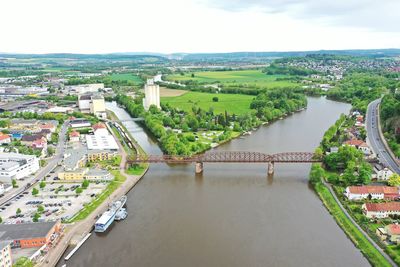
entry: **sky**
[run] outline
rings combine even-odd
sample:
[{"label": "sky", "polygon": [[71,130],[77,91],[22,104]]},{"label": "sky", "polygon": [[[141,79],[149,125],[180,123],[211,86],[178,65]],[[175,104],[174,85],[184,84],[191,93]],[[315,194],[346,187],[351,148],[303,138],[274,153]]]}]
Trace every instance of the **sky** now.
[{"label": "sky", "polygon": [[400,0],[234,0],[45,0],[0,0],[0,28],[1,32],[0,45],[0,52],[17,53],[103,53],[126,52],[192,53],[254,51],[291,51],[345,49],[400,48]]}]

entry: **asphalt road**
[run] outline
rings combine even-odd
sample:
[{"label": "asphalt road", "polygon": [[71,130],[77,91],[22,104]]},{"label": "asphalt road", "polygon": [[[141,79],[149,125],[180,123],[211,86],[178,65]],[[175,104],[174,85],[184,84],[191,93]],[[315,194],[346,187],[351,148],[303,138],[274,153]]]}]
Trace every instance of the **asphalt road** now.
[{"label": "asphalt road", "polygon": [[66,136],[67,131],[68,127],[67,127],[69,122],[67,120],[62,126],[59,135],[58,143],[56,149],[55,154],[52,159],[49,160],[46,166],[40,168],[38,172],[35,174],[35,178],[31,181],[31,185],[27,185],[23,187],[20,188],[11,195],[5,196],[1,199],[0,200],[0,205],[2,205],[8,202],[23,192],[31,188],[38,182],[41,180],[53,170],[57,165],[60,160],[63,159],[65,146]]},{"label": "asphalt road", "polygon": [[367,136],[372,149],[379,159],[382,164],[389,168],[393,171],[400,174],[400,170],[399,166],[386,149],[386,148],[379,134],[378,125],[377,113],[377,109],[381,99],[377,99],[369,104],[367,111],[366,124]]}]

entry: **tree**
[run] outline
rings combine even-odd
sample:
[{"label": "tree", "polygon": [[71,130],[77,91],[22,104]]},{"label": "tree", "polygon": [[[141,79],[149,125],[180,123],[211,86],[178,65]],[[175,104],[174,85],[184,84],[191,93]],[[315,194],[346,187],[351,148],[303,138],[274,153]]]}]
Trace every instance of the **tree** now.
[{"label": "tree", "polygon": [[396,173],[395,173],[391,175],[388,180],[388,184],[391,186],[400,186],[400,175]]},{"label": "tree", "polygon": [[82,188],[84,189],[88,188],[89,184],[89,181],[85,179],[82,183]]},{"label": "tree", "polygon": [[18,259],[13,266],[16,267],[33,267],[34,265],[33,263],[29,258],[25,257],[22,257],[18,258]]},{"label": "tree", "polygon": [[42,216],[37,212],[34,214],[32,221],[33,219],[33,222],[38,222],[40,217]]},{"label": "tree", "polygon": [[32,191],[32,195],[34,196],[38,195],[39,191],[37,188],[33,188]]},{"label": "tree", "polygon": [[18,187],[17,182],[15,179],[12,179],[12,186],[13,188],[17,188]]},{"label": "tree", "polygon": [[80,194],[84,191],[83,190],[81,187],[77,187],[79,188],[76,188],[75,192],[77,193],[75,194]]},{"label": "tree", "polygon": [[219,100],[219,98],[217,97],[213,97],[212,100],[214,102],[218,102]]},{"label": "tree", "polygon": [[16,211],[17,216],[18,215],[22,213],[21,209],[19,207]]},{"label": "tree", "polygon": [[55,149],[54,148],[49,146],[47,149],[47,154],[50,156],[54,155],[55,151]]},{"label": "tree", "polygon": [[37,209],[37,210],[39,213],[43,213],[44,211],[45,210],[43,205],[39,205]]},{"label": "tree", "polygon": [[2,217],[0,217],[0,224],[3,222]]},{"label": "tree", "polygon": [[46,182],[42,180],[39,185],[40,189],[42,189],[46,186]]},{"label": "tree", "polygon": [[313,164],[311,169],[310,176],[310,183],[314,185],[320,182],[324,174],[324,171],[320,164]]}]

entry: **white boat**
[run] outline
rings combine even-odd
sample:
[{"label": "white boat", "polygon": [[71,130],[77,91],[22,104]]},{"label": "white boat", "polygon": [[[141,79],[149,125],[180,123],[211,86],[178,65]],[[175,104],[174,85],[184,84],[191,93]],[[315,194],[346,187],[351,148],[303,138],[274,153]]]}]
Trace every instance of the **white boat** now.
[{"label": "white boat", "polygon": [[105,232],[115,219],[116,214],[125,204],[127,199],[126,195],[122,196],[120,200],[114,201],[110,206],[108,210],[102,214],[100,218],[96,221],[94,231],[97,232]]},{"label": "white boat", "polygon": [[121,208],[116,214],[115,216],[115,220],[118,221],[123,220],[127,217],[128,213],[126,209],[125,208]]}]

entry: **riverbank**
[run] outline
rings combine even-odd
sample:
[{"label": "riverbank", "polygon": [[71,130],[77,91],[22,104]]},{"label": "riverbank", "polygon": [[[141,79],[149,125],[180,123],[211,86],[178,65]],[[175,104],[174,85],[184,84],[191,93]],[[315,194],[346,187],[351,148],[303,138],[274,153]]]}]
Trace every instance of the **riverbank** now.
[{"label": "riverbank", "polygon": [[[336,175],[339,177],[340,173],[330,173],[319,164],[313,164],[310,173],[310,181],[322,202],[338,224],[354,244],[362,253],[373,266],[380,266],[384,267],[389,266],[397,266],[390,256],[363,230],[351,216],[342,204],[330,184],[325,181],[327,180],[335,184],[335,180],[330,177]],[[324,153],[327,157],[335,154],[328,155],[327,150],[328,152],[331,146],[330,141],[340,139],[341,132],[349,126],[345,123],[348,118],[342,116],[336,123],[329,128],[324,135],[321,144],[317,149],[320,153]],[[336,154],[342,153],[340,149]]]},{"label": "riverbank", "polygon": [[354,244],[360,250],[370,263],[374,266],[385,267],[396,266],[396,264],[391,260],[389,256],[385,257],[382,252],[378,251],[379,246],[375,244],[371,243],[366,234],[361,232],[359,227],[339,205],[340,204],[333,194],[334,194],[327,184],[320,182],[316,184],[315,183],[314,188],[324,205],[333,217],[337,223],[342,229]]},{"label": "riverbank", "polygon": [[82,220],[73,222],[73,223],[66,225],[64,235],[56,247],[48,253],[40,264],[42,266],[56,266],[65,252],[72,243],[76,243],[87,235],[92,229],[98,215],[104,213],[108,208],[109,204],[127,194],[140,180],[146,173],[148,169],[148,165],[140,175],[133,175],[126,173],[126,168],[127,154],[122,144],[113,131],[112,133],[121,151],[121,161],[119,169],[119,175],[123,177],[124,181],[117,187],[112,188],[112,192],[109,193],[107,198],[103,198],[101,203],[97,203],[96,207],[91,209],[90,213],[85,214]]}]

